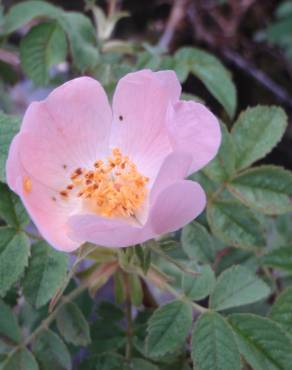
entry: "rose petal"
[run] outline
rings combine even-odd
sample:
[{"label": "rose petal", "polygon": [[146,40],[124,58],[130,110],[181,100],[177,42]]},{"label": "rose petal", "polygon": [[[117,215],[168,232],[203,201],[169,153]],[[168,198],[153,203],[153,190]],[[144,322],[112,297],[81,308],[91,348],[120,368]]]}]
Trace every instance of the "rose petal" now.
[{"label": "rose petal", "polygon": [[82,77],[71,81],[54,90],[45,101],[31,104],[25,115],[21,129],[22,134],[20,149],[20,157],[24,166],[32,176],[53,188],[60,188],[66,184],[72,171],[79,167],[86,166],[91,167],[96,159],[104,157],[108,150],[110,132],[112,116],[111,111],[105,92],[99,83],[92,78]]},{"label": "rose petal", "polygon": [[77,215],[70,217],[68,224],[70,229],[69,236],[78,242],[86,241],[107,247],[126,247],[141,243],[165,233],[176,230],[188,223],[200,214],[204,209],[206,202],[205,194],[200,185],[194,182],[185,180],[181,180],[171,185],[162,191],[158,196],[147,223],[142,227],[136,227],[118,220],[104,218],[94,215]]},{"label": "rose petal", "polygon": [[[62,201],[56,191],[45,186],[30,176],[25,170],[21,164],[18,154],[21,133],[15,136],[10,147],[8,159],[6,166],[8,186],[20,196],[23,203],[35,225],[43,237],[56,249],[69,252],[79,247],[80,243],[71,240],[67,235],[67,220],[70,213],[74,211],[76,204],[69,201]],[[25,181],[29,181],[31,187],[30,191],[25,191]]]},{"label": "rose petal", "polygon": [[164,234],[170,232],[175,231],[187,224],[195,218],[204,210],[206,203],[206,197],[204,191],[198,183],[187,180],[182,180],[172,184],[163,190],[159,195],[152,209],[151,208],[150,220],[153,231],[158,235]]},{"label": "rose petal", "polygon": [[134,73],[130,73],[121,79],[118,84],[113,99],[113,112],[114,118],[111,144],[120,148],[124,154],[128,155],[137,165],[139,170],[145,175],[151,177],[155,177],[163,160],[171,150],[166,128],[166,114],[169,103],[177,101],[180,94],[180,85],[174,73],[170,71],[165,71],[157,73],[148,70],[144,70]]},{"label": "rose petal", "polygon": [[190,166],[192,162],[192,157],[190,154],[181,152],[172,152],[167,156],[162,164],[158,174],[152,187],[150,197],[150,204],[153,204],[161,191],[176,181],[184,179],[187,175],[189,171]]},{"label": "rose petal", "polygon": [[220,126],[217,119],[204,105],[190,101],[181,101],[169,107],[167,118],[167,124],[169,131],[170,140],[174,149],[180,151],[186,151],[192,155],[193,159],[189,174],[199,170],[215,157],[220,146],[221,138]]},{"label": "rose petal", "polygon": [[144,242],[146,240],[151,239],[155,235],[148,224],[142,228],[133,226],[117,220],[103,218],[96,215],[76,215],[71,217],[70,218],[68,223],[70,230],[69,235],[73,240],[80,241],[85,240],[92,243],[106,247],[111,247],[115,248],[132,246],[136,244]]},{"label": "rose petal", "polygon": [[23,175],[22,171],[22,167],[19,160],[18,150],[20,139],[20,134],[18,133],[19,134],[15,135],[13,139],[9,148],[9,150],[8,157],[6,163],[6,176],[7,182],[9,186],[14,192],[18,193],[18,186],[19,180],[21,183],[21,178]]}]

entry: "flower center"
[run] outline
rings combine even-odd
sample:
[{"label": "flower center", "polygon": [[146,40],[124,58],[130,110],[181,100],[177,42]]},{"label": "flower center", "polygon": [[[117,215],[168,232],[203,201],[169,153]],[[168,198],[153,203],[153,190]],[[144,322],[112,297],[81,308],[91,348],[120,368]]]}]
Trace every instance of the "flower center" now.
[{"label": "flower center", "polygon": [[118,148],[114,148],[111,155],[106,161],[98,160],[94,163],[94,170],[86,170],[78,167],[71,175],[71,183],[67,186],[66,190],[62,190],[59,194],[63,197],[67,197],[70,195],[83,198],[87,207],[92,211],[106,217],[131,217],[135,215],[135,211],[139,209],[145,200],[147,193],[146,183],[150,180],[139,173],[135,164],[127,156],[123,156],[121,152]]}]

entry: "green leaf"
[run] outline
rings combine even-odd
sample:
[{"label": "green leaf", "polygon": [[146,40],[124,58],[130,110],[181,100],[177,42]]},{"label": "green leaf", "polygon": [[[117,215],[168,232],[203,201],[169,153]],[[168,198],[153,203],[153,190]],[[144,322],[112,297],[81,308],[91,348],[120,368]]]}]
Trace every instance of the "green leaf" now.
[{"label": "green leaf", "polygon": [[155,365],[152,363],[140,358],[135,358],[132,360],[133,370],[159,370],[159,368]]},{"label": "green leaf", "polygon": [[276,301],[272,307],[271,311],[269,315],[270,318],[275,321],[282,326],[283,330],[287,331],[292,337],[292,313],[291,309],[292,305],[292,287],[285,289],[278,297]]},{"label": "green leaf", "polygon": [[216,310],[223,310],[231,307],[235,307],[255,302],[265,298],[270,294],[270,289],[267,284],[246,268],[241,266],[233,266],[226,270],[220,275],[210,298],[210,307]]},{"label": "green leaf", "polygon": [[275,239],[276,239],[274,244],[279,246],[284,245],[288,245],[289,243],[292,239],[292,231],[291,227],[292,219],[292,213],[288,213],[290,214],[286,214],[278,216],[275,220],[275,229],[274,231],[275,235]]},{"label": "green leaf", "polygon": [[45,1],[36,1],[33,0],[29,1],[24,1],[11,7],[5,17],[5,21],[3,29],[4,33],[8,34],[16,30],[29,22],[35,18],[41,17],[56,18],[62,13],[62,9],[59,8]]},{"label": "green leaf", "polygon": [[229,321],[234,330],[237,335],[237,341],[240,352],[254,370],[287,370],[291,368],[292,358],[291,348],[292,344],[285,332],[275,323],[271,320],[251,314],[237,314],[229,316]]},{"label": "green leaf", "polygon": [[[285,10],[285,13],[286,17],[284,18],[282,14],[282,19],[277,22],[273,23],[267,28],[266,33],[267,38],[269,42],[279,46],[283,48],[287,56],[287,57],[291,59],[292,55],[292,44],[291,40],[292,30],[292,13],[288,14],[287,9],[283,9],[283,13]],[[291,7],[291,2],[290,5]]]},{"label": "green leaf", "polygon": [[270,251],[270,252],[263,256],[261,260],[264,265],[278,269],[286,271],[292,273],[292,246],[285,246]]},{"label": "green leaf", "polygon": [[[131,368],[127,366],[125,358],[117,353],[109,351],[108,353],[94,357],[94,364],[92,358],[90,358],[85,362],[84,363],[85,366],[80,369],[80,370],[131,370]],[[78,370],[79,370],[79,367],[78,365]]]},{"label": "green leaf", "polygon": [[3,341],[8,342],[12,341],[12,343],[16,344],[20,342],[21,338],[21,333],[15,316],[9,306],[7,305],[0,299],[0,339],[5,340]]},{"label": "green leaf", "polygon": [[228,185],[229,191],[242,202],[248,206],[257,210],[265,214],[272,215],[280,214],[288,212],[292,210],[292,173],[279,167],[267,165],[246,170],[233,179]]},{"label": "green leaf", "polygon": [[245,266],[252,270],[256,271],[258,267],[258,265],[254,252],[247,251],[242,249],[234,248],[229,248],[225,250],[226,253],[223,252],[220,259],[216,265],[216,275],[218,275],[225,270],[233,265],[239,265]]},{"label": "green leaf", "polygon": [[97,43],[95,30],[89,18],[84,15],[80,13],[74,12],[64,12],[62,16],[57,19],[60,25],[67,34],[69,40],[71,52],[73,59],[74,65],[81,71],[85,71],[86,69],[95,67],[97,63],[99,54],[98,53]]},{"label": "green leaf", "polygon": [[125,11],[116,11],[111,14],[107,15],[104,12],[102,8],[96,5],[94,5],[89,8],[92,10],[94,18],[95,18],[95,23],[97,27],[97,31],[99,39],[105,41],[109,39],[112,33],[116,26],[117,22],[121,19],[129,16],[129,13]]},{"label": "green leaf", "polygon": [[110,320],[112,322],[117,322],[121,321],[124,317],[124,311],[119,307],[110,302],[106,301],[103,301],[99,304],[98,309],[98,315],[102,318],[106,320]]},{"label": "green leaf", "polygon": [[184,227],[182,232],[181,241],[183,249],[191,260],[200,261],[206,263],[210,263],[214,262],[215,258],[215,248],[213,239],[204,226],[195,221]]},{"label": "green leaf", "polygon": [[182,284],[184,292],[190,299],[195,300],[199,300],[204,298],[208,296],[212,292],[216,282],[215,275],[212,269],[209,265],[201,266],[197,271],[201,274],[197,276],[192,276],[189,274],[183,274],[183,282]]},{"label": "green leaf", "polygon": [[174,301],[157,309],[148,321],[148,335],[146,341],[148,355],[156,357],[161,356],[174,350],[184,343],[192,323],[192,309],[190,305],[181,301]]},{"label": "green leaf", "polygon": [[0,113],[0,181],[5,182],[5,167],[8,154],[8,151],[12,140],[19,130],[20,125],[20,121],[18,117],[9,116],[1,112]]},{"label": "green leaf", "polygon": [[263,235],[263,231],[260,224],[251,211],[239,203],[239,202],[227,200],[228,201],[217,201],[208,205],[207,212],[208,221],[212,231],[218,238],[223,240],[226,243],[238,247],[252,249],[265,246],[265,239]]},{"label": "green leaf", "polygon": [[134,305],[138,307],[141,306],[143,299],[143,292],[141,282],[139,276],[138,276],[134,274],[130,274],[128,275],[129,283],[129,287],[131,294],[131,300],[133,304]]},{"label": "green leaf", "polygon": [[273,305],[271,311],[269,315],[270,318],[275,321],[282,326],[283,330],[285,330],[288,334],[292,336],[292,309],[291,311],[292,303],[292,288],[290,287],[282,292],[278,297],[276,301]]},{"label": "green leaf", "polygon": [[46,85],[49,81],[49,71],[51,66],[65,60],[67,52],[67,46],[66,37],[64,32],[57,22],[53,22],[49,23],[42,23],[35,26],[28,32],[22,40],[20,46],[20,55],[22,67],[27,75],[38,85]]},{"label": "green leaf", "polygon": [[2,365],[1,370],[39,370],[39,367],[33,355],[25,348],[21,348],[15,352],[4,361]]},{"label": "green leaf", "polygon": [[108,352],[117,350],[125,345],[126,339],[125,331],[110,318],[97,318],[91,326],[91,333],[92,343],[90,346],[90,350],[95,354],[100,354]]},{"label": "green leaf", "polygon": [[57,326],[60,333],[67,342],[75,345],[86,346],[91,341],[90,336],[90,329],[88,324],[82,312],[76,304],[70,302],[64,305],[58,313],[56,320],[57,320]]},{"label": "green leaf", "polygon": [[233,174],[235,170],[235,163],[236,153],[235,148],[232,137],[227,128],[225,124],[221,122],[221,127],[222,139],[219,151],[214,159],[204,168],[203,172],[212,180],[218,182],[223,182],[228,180]]},{"label": "green leaf", "polygon": [[288,15],[292,15],[292,4],[291,0],[287,0],[282,2],[281,3],[277,8],[275,13],[277,18],[284,18],[288,16]]},{"label": "green leaf", "polygon": [[204,104],[206,103],[202,100],[203,99],[199,97],[190,93],[188,93],[182,92],[181,96],[181,100],[192,101],[198,102],[199,103]]},{"label": "green leaf", "polygon": [[68,264],[68,255],[55,250],[44,241],[40,241],[32,246],[32,254],[26,274],[24,278],[23,285],[24,294],[29,303],[30,303],[38,308],[47,303],[54,295],[64,280],[66,275]]},{"label": "green leaf", "polygon": [[10,287],[19,279],[28,263],[28,259],[30,251],[29,245],[29,241],[25,234],[21,232],[17,232],[11,228],[0,228],[0,296],[4,296]]},{"label": "green leaf", "polygon": [[[67,12],[44,1],[32,1],[23,2],[12,7],[6,17],[4,28],[5,33],[10,33],[33,19],[37,17],[46,17],[57,21],[67,35],[69,42],[74,64],[79,70],[83,71],[96,65],[99,53],[98,52],[96,34],[95,30],[89,18],[81,13],[75,12]],[[53,36],[56,42],[57,36]],[[57,42],[54,43],[57,47]],[[57,32],[61,35],[60,31]]]},{"label": "green leaf", "polygon": [[160,55],[155,54],[151,53],[148,51],[143,51],[136,54],[137,59],[135,67],[135,70],[146,69],[158,70],[160,67],[161,63],[161,59]]},{"label": "green leaf", "polygon": [[126,295],[123,277],[122,274],[123,273],[119,270],[117,270],[114,275],[113,277],[114,281],[114,290],[115,302],[118,304],[122,304],[126,299]]},{"label": "green leaf", "polygon": [[184,47],[177,51],[174,57],[176,64],[180,66],[180,69],[184,68],[184,70],[192,73],[203,82],[206,87],[222,105],[231,118],[234,116],[237,104],[236,89],[229,72],[217,58],[206,52],[197,48]]},{"label": "green leaf", "polygon": [[35,355],[40,366],[40,370],[71,370],[71,362],[70,355],[66,346],[59,336],[53,332],[49,330],[44,330],[36,339],[33,345],[33,351]]},{"label": "green leaf", "polygon": [[148,246],[147,248],[147,242],[141,245],[135,246],[135,253],[141,267],[145,275],[146,275],[151,264],[151,250]]},{"label": "green leaf", "polygon": [[232,129],[232,134],[234,141],[237,155],[236,160],[236,165],[239,170],[249,166],[256,161],[262,158],[272,150],[281,139],[287,126],[287,117],[283,109],[273,106],[269,107],[265,106],[258,106],[253,108],[249,108],[240,114]]},{"label": "green leaf", "polygon": [[190,180],[198,182],[203,188],[209,197],[212,197],[213,193],[220,189],[220,184],[218,184],[210,180],[208,176],[202,171],[201,171],[193,173],[189,178]]},{"label": "green leaf", "polygon": [[201,315],[197,321],[193,330],[192,337],[192,358],[194,362],[194,368],[197,370],[241,370],[240,360],[240,356],[233,333],[230,327],[220,315],[214,312],[208,312]]},{"label": "green leaf", "polygon": [[0,192],[1,196],[0,201],[0,216],[6,221],[8,225],[12,226],[18,229],[22,226],[26,226],[29,223],[30,219],[18,197],[14,193],[10,191],[7,185],[0,183]]}]

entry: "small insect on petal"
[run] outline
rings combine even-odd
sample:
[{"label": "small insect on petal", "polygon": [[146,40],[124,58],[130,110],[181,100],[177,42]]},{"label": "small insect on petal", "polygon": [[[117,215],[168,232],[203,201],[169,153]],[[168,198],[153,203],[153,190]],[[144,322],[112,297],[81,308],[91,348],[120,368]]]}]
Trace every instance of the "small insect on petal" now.
[{"label": "small insect on petal", "polygon": [[23,182],[23,189],[26,194],[30,193],[32,189],[32,183],[29,177],[25,176],[27,177],[24,177]]}]

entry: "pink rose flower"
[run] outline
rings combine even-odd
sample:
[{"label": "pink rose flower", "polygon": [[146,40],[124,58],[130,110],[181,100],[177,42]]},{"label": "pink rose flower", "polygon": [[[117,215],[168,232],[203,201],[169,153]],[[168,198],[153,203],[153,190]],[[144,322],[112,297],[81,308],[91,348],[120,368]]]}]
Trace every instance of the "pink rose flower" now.
[{"label": "pink rose flower", "polygon": [[54,248],[69,252],[88,242],[110,247],[124,247],[140,243],[163,234],[177,230],[198,216],[204,209],[207,197],[199,184],[184,178],[206,165],[217,153],[221,138],[218,120],[204,105],[190,101],[180,101],[181,86],[173,71],[152,72],[148,69],[125,75],[119,82],[113,97],[112,109],[102,86],[95,80],[88,77],[76,78],[55,89],[44,101],[32,103],[26,111],[20,131],[14,138],[10,148],[7,164],[7,180],[10,188],[20,196],[33,221],[42,235]]}]

